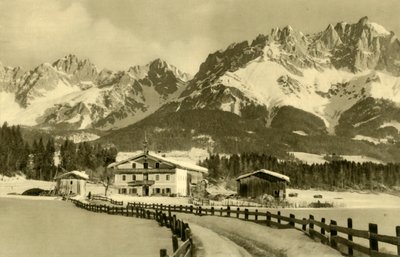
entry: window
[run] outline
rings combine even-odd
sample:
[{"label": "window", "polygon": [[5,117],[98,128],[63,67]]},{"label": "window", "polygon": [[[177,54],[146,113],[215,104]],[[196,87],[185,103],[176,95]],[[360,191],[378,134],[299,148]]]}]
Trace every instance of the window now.
[{"label": "window", "polygon": [[155,188],[156,194],[160,194],[160,188],[156,188],[156,190]]},{"label": "window", "polygon": [[132,180],[135,181],[136,179],[136,175],[132,175]]},{"label": "window", "polygon": [[122,175],[122,181],[126,181],[126,175]]},{"label": "window", "polygon": [[159,179],[159,175],[157,175],[159,174],[155,175],[155,180],[158,181]]},{"label": "window", "polygon": [[157,162],[155,166],[158,170],[160,167],[160,163]]},{"label": "window", "polygon": [[162,194],[165,194],[165,189],[162,189]]},{"label": "window", "polygon": [[144,169],[148,169],[148,163],[146,161],[144,164],[143,162]]},{"label": "window", "polygon": [[137,189],[136,188],[133,188],[129,189],[129,194],[137,194]]},{"label": "window", "polygon": [[135,169],[136,167],[136,163],[132,163],[132,169]]},{"label": "window", "polygon": [[171,189],[170,188],[166,188],[166,193],[169,194],[171,193]]},{"label": "window", "polygon": [[121,191],[122,194],[127,194],[127,189],[126,188],[122,188]]},{"label": "window", "polygon": [[166,180],[169,181],[170,179],[170,175],[168,173],[166,176]]}]

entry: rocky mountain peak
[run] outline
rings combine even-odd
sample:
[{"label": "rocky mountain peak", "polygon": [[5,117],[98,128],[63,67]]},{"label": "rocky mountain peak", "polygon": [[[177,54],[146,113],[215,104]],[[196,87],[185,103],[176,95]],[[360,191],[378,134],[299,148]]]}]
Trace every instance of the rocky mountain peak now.
[{"label": "rocky mountain peak", "polygon": [[59,71],[65,72],[66,73],[72,75],[72,82],[75,83],[79,81],[94,81],[98,74],[96,66],[87,59],[80,60],[78,57],[72,54],[70,54],[54,62],[52,66]]},{"label": "rocky mountain peak", "polygon": [[357,24],[359,24],[361,26],[365,26],[366,25],[368,21],[368,17],[366,16],[365,16],[361,18],[360,19]]}]

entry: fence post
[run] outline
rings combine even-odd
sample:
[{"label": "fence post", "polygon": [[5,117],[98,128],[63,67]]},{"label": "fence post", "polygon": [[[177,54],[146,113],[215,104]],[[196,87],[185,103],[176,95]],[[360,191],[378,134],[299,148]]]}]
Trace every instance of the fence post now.
[{"label": "fence post", "polygon": [[198,215],[200,215],[201,217],[202,213],[202,208],[200,205],[198,208]]},{"label": "fence post", "polygon": [[268,210],[266,213],[266,224],[267,226],[271,226],[271,214]]},{"label": "fence post", "polygon": [[255,221],[259,220],[258,219],[258,209],[256,209],[255,212]]},{"label": "fence post", "polygon": [[[325,235],[325,231],[324,227],[321,226],[321,230],[320,230],[322,235]],[[325,224],[325,218],[321,218],[321,223]]]},{"label": "fence post", "polygon": [[172,206],[168,205],[168,216],[171,217],[171,207]]},{"label": "fence post", "polygon": [[396,254],[400,255],[400,226],[396,226],[396,235],[398,244],[397,245],[397,251],[398,253]]},{"label": "fence post", "polygon": [[281,212],[279,210],[277,213],[278,217],[277,220],[278,224],[281,224],[281,220],[279,216],[281,216]]},{"label": "fence post", "polygon": [[[378,234],[378,228],[377,224],[369,223],[369,230],[370,236],[369,242],[370,246],[370,250],[379,252],[378,241],[377,239],[373,239],[371,238],[371,234]],[[372,257],[372,252],[371,255]]]},{"label": "fence post", "polygon": [[223,208],[221,206],[220,211],[220,216],[222,216],[223,212]]},{"label": "fence post", "polygon": [[193,213],[193,205],[191,205],[190,208],[190,213]]},{"label": "fence post", "polygon": [[227,206],[227,215],[229,218],[231,214],[230,210],[230,206]]},{"label": "fence post", "polygon": [[[353,227],[352,220],[353,219],[349,218],[347,220],[347,227],[350,229],[354,228]],[[349,244],[348,249],[348,254],[349,256],[353,256],[353,249]],[[351,233],[348,234],[348,239],[349,241],[353,241],[353,235],[352,237]]]},{"label": "fence post", "polygon": [[172,235],[173,252],[176,252],[178,248],[178,240],[176,235]]},{"label": "fence post", "polygon": [[184,241],[188,240],[190,237],[190,230],[186,225],[185,227],[185,231],[184,232],[185,236]]},{"label": "fence post", "polygon": [[291,220],[290,219],[289,226],[294,227],[295,227],[295,223],[294,220],[291,219],[295,219],[295,215],[293,214],[291,214],[289,215]]},{"label": "fence post", "polygon": [[[334,238],[333,237],[337,236],[337,230],[332,228],[331,226],[330,229],[330,244],[332,248],[337,248],[337,244]],[[336,226],[337,224],[337,222],[335,220],[331,220],[330,225],[332,225]]]},{"label": "fence post", "polygon": [[160,257],[168,257],[167,252],[167,250],[165,249],[160,249]]},{"label": "fence post", "polygon": [[249,213],[248,215],[249,210],[247,209],[245,209],[245,220],[248,220]]},{"label": "fence post", "polygon": [[211,207],[211,215],[214,215],[214,207]]},{"label": "fence post", "polygon": [[301,219],[303,220],[302,229],[304,231],[306,231],[307,222],[305,218]]},{"label": "fence post", "polygon": [[313,238],[314,222],[313,224],[314,218],[314,216],[313,215],[309,215],[309,233],[311,238]]},{"label": "fence post", "polygon": [[180,205],[179,208],[179,212],[182,212],[182,205]]},{"label": "fence post", "polygon": [[184,241],[185,239],[185,227],[186,227],[184,222],[182,220],[181,224],[180,229],[181,240]]},{"label": "fence post", "polygon": [[240,208],[238,207],[237,209],[236,218],[239,218],[240,212]]}]

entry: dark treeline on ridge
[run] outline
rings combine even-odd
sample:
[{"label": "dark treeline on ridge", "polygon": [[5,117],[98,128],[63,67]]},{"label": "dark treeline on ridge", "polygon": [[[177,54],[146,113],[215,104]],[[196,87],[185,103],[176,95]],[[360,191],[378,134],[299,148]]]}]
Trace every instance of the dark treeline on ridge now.
[{"label": "dark treeline on ridge", "polygon": [[[90,172],[90,175],[97,177],[101,180],[105,170],[105,166],[114,161],[118,151],[112,147],[104,147],[100,144],[94,144],[86,142],[76,144],[70,140],[66,140],[58,147],[51,137],[45,142],[41,136],[38,140],[34,139],[31,145],[24,140],[19,126],[9,126],[5,122],[0,129],[0,174],[10,176],[17,172],[21,172],[27,176],[27,178],[43,180],[53,180],[55,176],[59,173],[75,170],[84,170]],[[59,159],[58,164],[55,158],[59,149]]]},{"label": "dark treeline on ridge", "polygon": [[290,187],[305,189],[312,188],[316,188],[332,190],[339,189],[355,189],[378,190],[383,190],[400,186],[400,164],[396,163],[382,164],[377,164],[369,162],[365,163],[357,163],[344,160],[335,160],[321,164],[313,164],[311,165],[300,162],[292,161],[281,161],[274,157],[265,154],[251,153],[244,153],[239,155],[235,154],[230,156],[211,155],[205,160],[201,164],[209,169],[209,178],[217,180],[222,178],[229,179],[233,179],[242,174],[260,169],[266,169],[284,174],[290,177],[291,182]]}]

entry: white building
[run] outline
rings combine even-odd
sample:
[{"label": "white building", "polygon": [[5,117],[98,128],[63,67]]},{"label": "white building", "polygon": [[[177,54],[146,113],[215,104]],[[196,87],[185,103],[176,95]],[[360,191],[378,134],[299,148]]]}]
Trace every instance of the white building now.
[{"label": "white building", "polygon": [[72,171],[60,175],[56,177],[56,193],[60,195],[72,195],[70,194],[85,196],[86,194],[86,182],[89,178],[89,177],[85,172],[77,171]]},{"label": "white building", "polygon": [[157,195],[171,195],[186,196],[190,195],[191,187],[203,180],[203,176],[208,173],[207,169],[194,164],[186,163],[161,156],[154,153],[149,153],[146,149],[143,153],[119,162],[112,163],[106,168],[114,170],[114,187],[118,188],[119,194],[132,194],[144,196]]}]

